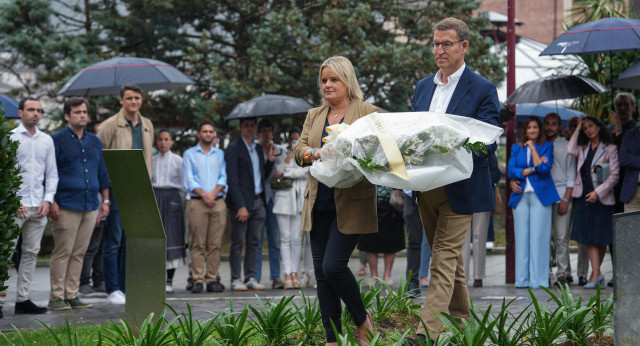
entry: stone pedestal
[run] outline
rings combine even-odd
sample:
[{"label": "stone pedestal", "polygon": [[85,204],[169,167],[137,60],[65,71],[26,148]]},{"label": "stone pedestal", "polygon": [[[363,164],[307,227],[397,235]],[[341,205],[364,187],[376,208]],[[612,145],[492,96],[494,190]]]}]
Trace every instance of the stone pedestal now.
[{"label": "stone pedestal", "polygon": [[613,217],[613,234],[614,254],[613,258],[614,274],[614,324],[615,344],[620,346],[627,345],[640,345],[640,289],[640,243],[640,211],[616,214]]}]

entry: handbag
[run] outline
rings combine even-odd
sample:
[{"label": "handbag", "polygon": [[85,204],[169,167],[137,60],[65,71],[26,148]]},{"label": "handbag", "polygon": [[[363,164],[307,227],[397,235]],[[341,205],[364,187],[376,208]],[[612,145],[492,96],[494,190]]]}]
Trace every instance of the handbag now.
[{"label": "handbag", "polygon": [[609,177],[610,171],[610,167],[609,163],[601,163],[603,164],[599,164],[595,165],[595,169],[596,181],[598,184],[602,184]]},{"label": "handbag", "polygon": [[270,184],[271,188],[274,190],[280,190],[292,188],[294,180],[292,178],[282,177],[275,177],[271,179]]},{"label": "handbag", "polygon": [[503,203],[501,194],[500,190],[498,186],[495,186],[494,189],[495,207],[493,211],[492,212],[493,215],[500,215],[502,212],[503,207]]},{"label": "handbag", "polygon": [[389,203],[393,209],[397,211],[402,213],[404,209],[404,194],[403,190],[391,189],[389,201]]}]

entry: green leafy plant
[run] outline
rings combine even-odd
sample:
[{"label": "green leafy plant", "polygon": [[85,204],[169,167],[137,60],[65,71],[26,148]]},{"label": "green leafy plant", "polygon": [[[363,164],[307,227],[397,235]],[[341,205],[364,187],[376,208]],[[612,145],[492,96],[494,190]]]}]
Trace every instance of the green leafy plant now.
[{"label": "green leafy plant", "polygon": [[153,318],[155,314],[151,313],[143,322],[139,330],[138,337],[133,331],[128,323],[123,319],[121,319],[122,327],[113,322],[111,326],[110,335],[106,335],[105,338],[110,343],[117,345],[152,346],[150,345],[159,346],[170,345],[174,344],[173,335],[170,330],[171,326],[175,319],[168,322],[165,319],[167,309],[165,309],[158,320],[154,323]]},{"label": "green leafy plant", "polygon": [[257,320],[253,324],[256,328],[267,340],[268,344],[273,345],[279,345],[291,335],[295,332],[296,328],[295,318],[299,309],[294,305],[290,304],[295,296],[284,297],[276,305],[274,297],[266,303],[257,295],[256,296],[259,304],[258,307],[248,306],[254,314]]},{"label": "green leafy plant", "polygon": [[601,297],[601,289],[598,284],[596,295],[590,299],[588,305],[591,309],[592,314],[591,327],[595,336],[601,338],[606,330],[612,327],[613,310],[614,306],[613,301],[613,293],[607,299],[603,301]]},{"label": "green leafy plant", "polygon": [[513,346],[522,345],[530,332],[531,328],[528,324],[528,321],[531,315],[531,311],[528,310],[531,304],[517,315],[514,315],[508,311],[508,307],[517,299],[514,298],[507,303],[505,298],[503,299],[500,311],[494,318],[496,322],[494,326],[494,333],[489,334],[489,338],[492,344],[506,346]]},{"label": "green leafy plant", "polygon": [[300,290],[300,296],[302,300],[302,306],[299,307],[296,305],[297,314],[294,316],[297,323],[297,328],[299,331],[299,337],[303,342],[309,339],[313,333],[317,331],[321,325],[322,319],[317,297],[312,301],[304,295],[304,291]]},{"label": "green leafy plant", "polygon": [[194,320],[192,314],[191,306],[187,303],[188,314],[178,314],[172,307],[167,304],[164,304],[176,315],[175,324],[170,325],[170,331],[172,334],[176,345],[185,346],[194,346],[205,345],[207,341],[215,332],[220,324],[220,320],[223,314],[216,314],[213,319],[208,320],[204,324],[197,320]]},{"label": "green leafy plant", "polygon": [[491,319],[491,304],[484,314],[479,314],[477,307],[471,304],[471,320],[461,319],[442,312],[439,317],[452,333],[450,340],[457,344],[471,346],[483,346],[493,331],[493,327],[499,321],[496,319]]},{"label": "green leafy plant", "polygon": [[222,342],[228,345],[246,345],[254,335],[255,335],[259,332],[254,328],[250,328],[249,324],[247,321],[249,309],[246,306],[241,312],[236,313],[233,307],[233,300],[230,298],[230,307],[229,312],[225,312],[223,317],[221,319],[221,324],[217,329],[217,333]]},{"label": "green leafy plant", "polygon": [[550,301],[552,300],[559,306],[565,307],[564,314],[571,314],[575,312],[572,318],[567,321],[564,326],[564,330],[568,341],[571,341],[580,344],[588,344],[588,338],[593,334],[593,330],[591,328],[591,319],[590,315],[591,309],[590,305],[582,306],[582,298],[574,299],[574,298],[567,284],[563,287],[559,287],[558,290],[560,294],[560,297],[556,296],[553,292],[546,288],[542,288],[550,295]]},{"label": "green leafy plant", "polygon": [[532,338],[532,342],[536,345],[552,345],[564,332],[565,324],[571,321],[575,316],[581,312],[580,310],[575,310],[571,312],[568,312],[566,306],[560,306],[553,311],[545,306],[541,306],[530,288],[528,291],[532,299],[532,303],[534,307],[534,311],[530,322]]},{"label": "green leafy plant", "polygon": [[[20,170],[18,166],[17,153],[18,143],[10,139],[11,131],[8,120],[4,118],[4,111],[0,107],[0,194],[3,198],[0,198],[0,231],[0,292],[7,289],[5,283],[9,278],[8,269],[10,265],[14,246],[13,242],[18,236],[21,230],[14,222],[14,216],[21,206],[20,199],[17,194],[21,183]],[[2,307],[4,306],[0,305],[0,317],[2,317]]]}]

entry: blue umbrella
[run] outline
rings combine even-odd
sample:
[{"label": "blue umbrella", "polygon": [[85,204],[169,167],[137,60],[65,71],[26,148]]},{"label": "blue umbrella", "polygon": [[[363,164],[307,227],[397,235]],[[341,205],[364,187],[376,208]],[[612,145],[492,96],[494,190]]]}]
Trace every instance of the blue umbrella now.
[{"label": "blue umbrella", "polygon": [[553,112],[559,114],[563,125],[566,125],[567,121],[573,117],[578,116],[578,117],[586,115],[582,112],[560,106],[548,104],[518,104],[516,107],[516,118],[518,123],[522,123],[527,117],[531,116],[535,116],[543,120],[546,115]]},{"label": "blue umbrella", "polygon": [[18,101],[15,100],[9,97],[4,95],[0,95],[0,102],[1,102],[0,106],[4,110],[5,114],[4,113],[4,118],[11,119],[17,119],[19,118],[18,111]]},{"label": "blue umbrella", "polygon": [[187,85],[195,84],[195,82],[174,67],[162,61],[150,59],[133,57],[118,57],[94,64],[82,70],[69,80],[57,94],[65,96],[91,96],[119,94],[121,86],[125,84],[136,84],[146,91],[181,88]]},{"label": "blue umbrella", "polygon": [[605,53],[636,50],[640,49],[640,20],[627,18],[605,18],[598,20],[578,25],[563,33],[544,49],[539,56],[548,55],[589,54]]}]

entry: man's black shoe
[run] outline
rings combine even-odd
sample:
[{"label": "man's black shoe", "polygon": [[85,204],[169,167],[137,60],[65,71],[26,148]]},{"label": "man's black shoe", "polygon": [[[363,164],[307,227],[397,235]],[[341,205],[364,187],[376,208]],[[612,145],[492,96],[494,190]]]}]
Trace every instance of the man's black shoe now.
[{"label": "man's black shoe", "polygon": [[195,283],[191,291],[191,293],[202,293],[203,291],[203,283],[198,283],[200,282],[196,283]]},{"label": "man's black shoe", "polygon": [[214,281],[207,283],[207,292],[217,292],[215,293],[223,292],[224,290],[224,286],[223,286],[217,281]]},{"label": "man's black shoe", "polygon": [[572,284],[574,281],[572,276],[570,275],[569,275],[566,277],[566,281],[570,284]]},{"label": "man's black shoe", "polygon": [[608,288],[609,287],[614,287],[614,280],[613,279],[611,280],[607,283]]},{"label": "man's black shoe", "polygon": [[579,279],[578,284],[581,286],[583,286],[587,284],[588,282],[584,276],[580,276]]},{"label": "man's black shoe", "polygon": [[23,302],[16,302],[15,307],[15,314],[42,314],[48,311],[46,307],[40,307],[36,305],[30,300],[27,300]]},{"label": "man's black shoe", "polygon": [[[416,338],[412,338],[408,337],[405,338],[404,341],[403,345],[428,345],[426,335],[420,334],[416,334]],[[431,340],[431,344],[432,346],[435,342]]]},{"label": "man's black shoe", "polygon": [[407,289],[407,296],[411,298],[416,298],[420,296],[421,295],[421,291],[419,287],[415,286],[410,283]]}]

